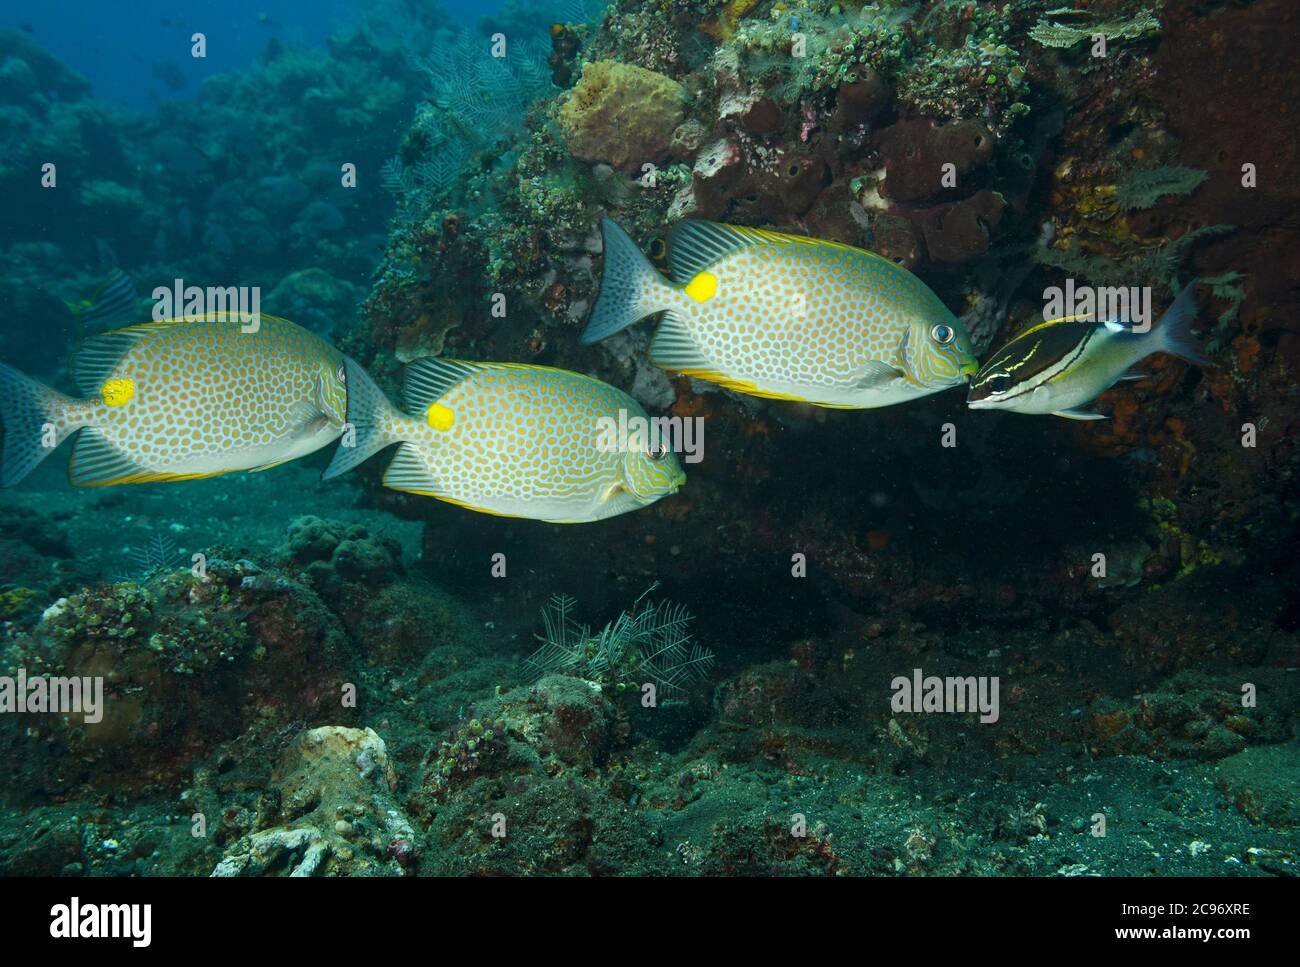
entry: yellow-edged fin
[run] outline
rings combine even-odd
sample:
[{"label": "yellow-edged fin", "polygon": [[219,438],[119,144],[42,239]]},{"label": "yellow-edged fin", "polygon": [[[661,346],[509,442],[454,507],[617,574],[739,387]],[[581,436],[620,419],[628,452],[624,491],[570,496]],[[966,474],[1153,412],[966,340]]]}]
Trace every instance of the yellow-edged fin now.
[{"label": "yellow-edged fin", "polygon": [[[695,224],[712,226],[733,234],[733,247],[738,248],[745,244],[767,244],[794,245],[814,251],[835,250],[874,260],[894,264],[888,259],[877,253],[841,242],[736,225],[703,222]],[[715,260],[700,262],[698,268],[702,269]]]},{"label": "yellow-edged fin", "polygon": [[[238,312],[226,312],[222,313],[208,313],[197,315],[192,318],[183,317],[149,321],[114,330],[104,335],[123,333],[148,333],[168,330],[184,325],[200,322],[226,322],[244,324]],[[273,322],[278,323],[285,323],[289,321],[266,313],[258,313],[259,323]]]},{"label": "yellow-edged fin", "polygon": [[102,436],[96,427],[84,427],[78,434],[68,466],[68,480],[75,487],[97,487],[132,483],[171,482],[206,478],[230,472],[225,470],[201,473],[183,474],[153,471],[136,463],[120,452]]},{"label": "yellow-edged fin", "polygon": [[791,245],[805,249],[814,256],[831,251],[850,253],[857,257],[892,263],[881,255],[844,243],[702,220],[685,220],[675,225],[669,236],[668,257],[673,283],[683,288],[699,284],[700,275],[732,253],[754,246]]},{"label": "yellow-edged fin", "polygon": [[423,357],[412,361],[411,365],[422,364],[438,364],[461,367],[465,370],[467,375],[469,371],[478,372],[489,372],[501,370],[507,370],[533,372],[552,372],[567,375],[572,375],[572,371],[556,367],[534,364],[510,362],[482,362],[440,357]]},{"label": "yellow-edged fin", "polygon": [[1052,319],[1037,324],[1017,335],[1017,339],[1056,325],[1079,322],[1095,322],[1094,314],[1076,314]]},{"label": "yellow-edged fin", "polygon": [[[285,459],[276,461],[255,467],[249,468],[246,472],[253,473],[258,473],[281,465],[295,458],[287,458]],[[212,476],[217,474],[208,474],[207,476]]]},{"label": "yellow-edged fin", "polygon": [[127,484],[162,482],[178,482],[209,478],[223,475],[231,471],[217,471],[205,473],[181,474],[147,472],[114,478],[98,479],[94,481],[85,481],[79,482],[73,479],[71,468],[69,468],[69,482],[74,486],[82,488],[93,488]]},{"label": "yellow-edged fin", "polygon": [[568,376],[572,376],[574,372],[557,367],[522,363],[505,362],[501,363],[472,363],[468,365],[485,370],[493,370],[497,369],[536,372],[540,371],[558,373]]},{"label": "yellow-edged fin", "polygon": [[433,497],[438,500],[452,504],[471,511],[506,518],[525,519],[523,515],[509,514],[476,506],[461,500],[441,494],[411,489],[397,488],[391,488],[416,495]]},{"label": "yellow-edged fin", "polygon": [[799,397],[759,390],[753,383],[743,380],[732,378],[713,370],[684,368],[673,370],[682,375],[711,382],[732,390],[750,395],[801,402],[808,402]]},{"label": "yellow-edged fin", "polygon": [[800,396],[759,389],[752,382],[731,378],[712,370],[696,369],[678,369],[673,371],[683,375],[711,382],[732,390],[757,397],[802,403],[832,409],[860,409],[851,405],[814,402]]},{"label": "yellow-edged fin", "polygon": [[844,243],[778,232],[762,229],[744,228],[731,226],[737,230],[769,243],[786,244],[793,244],[812,249],[827,249],[849,252],[876,260],[890,261],[877,253]]},{"label": "yellow-edged fin", "polygon": [[150,473],[92,483],[76,484],[81,487],[97,487],[121,484],[128,484],[162,482],[178,482],[204,479],[224,475],[230,472],[225,470],[205,473],[183,474],[161,473]]}]

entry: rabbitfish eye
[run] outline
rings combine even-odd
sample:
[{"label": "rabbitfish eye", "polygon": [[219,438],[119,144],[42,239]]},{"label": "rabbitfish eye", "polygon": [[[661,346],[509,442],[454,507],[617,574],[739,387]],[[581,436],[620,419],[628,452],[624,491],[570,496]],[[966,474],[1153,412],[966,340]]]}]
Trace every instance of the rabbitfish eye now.
[{"label": "rabbitfish eye", "polygon": [[947,344],[951,342],[955,336],[955,332],[953,328],[945,324],[937,324],[932,328],[931,333],[932,338],[940,344]]},{"label": "rabbitfish eye", "polygon": [[987,379],[987,385],[990,391],[994,393],[1002,393],[1009,389],[1011,384],[1011,379],[1009,375],[1005,374],[997,374]]}]

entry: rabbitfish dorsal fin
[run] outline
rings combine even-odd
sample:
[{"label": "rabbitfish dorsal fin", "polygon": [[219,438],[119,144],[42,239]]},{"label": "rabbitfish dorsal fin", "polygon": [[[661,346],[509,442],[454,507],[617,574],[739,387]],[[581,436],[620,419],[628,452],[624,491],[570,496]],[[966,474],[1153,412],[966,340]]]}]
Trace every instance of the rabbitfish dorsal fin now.
[{"label": "rabbitfish dorsal fin", "polygon": [[746,228],[699,220],[685,220],[675,226],[669,236],[668,258],[673,282],[683,286],[689,283],[700,273],[732,253],[755,242],[755,232]]},{"label": "rabbitfish dorsal fin", "polygon": [[404,399],[407,410],[414,414],[422,413],[430,404],[438,400],[457,385],[474,374],[481,367],[477,364],[460,360],[430,357],[413,360],[407,368],[404,387]]},{"label": "rabbitfish dorsal fin", "polygon": [[121,360],[138,340],[142,334],[127,328],[95,336],[88,339],[74,353],[72,364],[74,380],[81,395],[88,397],[99,395],[101,387]]},{"label": "rabbitfish dorsal fin", "polygon": [[677,285],[686,285],[700,273],[733,252],[748,246],[796,246],[821,255],[831,251],[846,252],[865,259],[883,261],[893,268],[893,263],[876,254],[844,243],[754,228],[697,220],[685,220],[674,227],[669,236],[668,257],[673,280]]}]

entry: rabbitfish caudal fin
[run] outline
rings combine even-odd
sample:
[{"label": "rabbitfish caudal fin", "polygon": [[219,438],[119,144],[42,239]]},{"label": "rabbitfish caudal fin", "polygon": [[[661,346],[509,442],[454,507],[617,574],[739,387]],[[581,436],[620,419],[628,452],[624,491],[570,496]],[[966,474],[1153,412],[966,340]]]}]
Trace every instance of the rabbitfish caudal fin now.
[{"label": "rabbitfish caudal fin", "polygon": [[352,469],[379,451],[398,441],[391,433],[391,428],[402,418],[366,371],[352,359],[344,357],[347,397],[347,415],[344,429],[332,459],[321,478],[327,480],[336,477]]},{"label": "rabbitfish caudal fin", "polygon": [[47,387],[6,365],[0,363],[0,425],[3,429],[3,448],[0,452],[0,486],[13,486],[25,477],[79,426],[67,424],[63,418],[67,409],[73,402],[70,398]]},{"label": "rabbitfish caudal fin", "polygon": [[626,232],[606,216],[601,222],[604,253],[604,263],[600,291],[586,328],[580,340],[584,344],[595,343],[622,330],[644,318],[671,306],[673,290]]},{"label": "rabbitfish caudal fin", "polygon": [[1190,327],[1197,317],[1198,307],[1195,298],[1194,283],[1190,283],[1183,289],[1169,308],[1156,324],[1156,335],[1161,350],[1197,365],[1209,365],[1211,361],[1204,353],[1200,343]]}]

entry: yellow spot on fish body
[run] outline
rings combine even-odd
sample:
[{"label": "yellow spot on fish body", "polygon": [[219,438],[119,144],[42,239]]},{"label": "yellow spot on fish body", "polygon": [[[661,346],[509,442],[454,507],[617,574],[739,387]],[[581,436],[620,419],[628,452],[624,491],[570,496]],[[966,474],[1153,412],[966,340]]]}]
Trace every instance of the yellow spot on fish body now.
[{"label": "yellow spot on fish body", "polygon": [[455,422],[455,415],[453,410],[442,404],[435,402],[429,405],[426,414],[426,423],[435,430],[444,431],[449,430]]},{"label": "yellow spot on fish body", "polygon": [[134,380],[127,378],[114,378],[106,381],[101,388],[101,394],[105,405],[112,407],[120,407],[128,403],[135,396],[135,387]]},{"label": "yellow spot on fish body", "polygon": [[711,272],[703,271],[695,276],[685,287],[684,291],[690,298],[699,303],[705,303],[716,294],[718,287],[718,280]]}]

